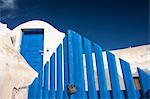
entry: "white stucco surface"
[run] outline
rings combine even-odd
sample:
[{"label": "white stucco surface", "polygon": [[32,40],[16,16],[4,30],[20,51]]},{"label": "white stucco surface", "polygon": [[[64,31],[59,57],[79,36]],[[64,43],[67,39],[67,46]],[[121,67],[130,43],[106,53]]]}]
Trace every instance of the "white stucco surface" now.
[{"label": "white stucco surface", "polygon": [[[134,76],[138,76],[137,69],[138,66],[139,68],[144,69],[150,71],[150,44],[146,44],[148,45],[144,45],[133,47],[126,48],[122,49],[114,50],[110,51],[115,54],[113,55],[117,56],[116,57],[118,69],[120,67],[119,64],[120,64],[119,59],[119,58],[123,59],[129,63],[130,63],[130,67],[132,72],[134,75]],[[117,70],[120,72],[122,71]]]},{"label": "white stucco surface", "polygon": [[[11,36],[16,36],[16,41],[15,46],[18,51],[20,50],[20,46],[22,37],[22,29],[44,29],[44,48],[43,63],[43,67],[44,65],[48,60],[49,62],[49,59],[53,52],[56,52],[56,50],[59,45],[59,44],[63,42],[63,38],[65,37],[65,34],[61,32],[56,29],[51,25],[43,21],[37,20],[34,20],[30,21],[23,23],[12,30]],[[46,51],[49,50],[49,52]]]},{"label": "white stucco surface", "polygon": [[[27,93],[27,88],[33,81],[36,76],[37,78],[37,73],[31,68],[20,54],[13,46],[10,39],[10,34],[9,36],[10,31],[7,27],[7,25],[4,25],[0,24],[0,99],[23,99],[27,98]],[[26,91],[22,91],[21,89],[23,88],[23,90],[26,90]]]}]

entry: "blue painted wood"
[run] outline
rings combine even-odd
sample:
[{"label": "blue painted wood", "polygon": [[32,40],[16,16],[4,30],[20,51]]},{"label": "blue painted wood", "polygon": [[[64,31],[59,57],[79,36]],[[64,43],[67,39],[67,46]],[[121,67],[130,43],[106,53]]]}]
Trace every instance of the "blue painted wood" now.
[{"label": "blue painted wood", "polygon": [[86,64],[87,73],[88,83],[88,94],[90,99],[97,99],[98,97],[97,92],[95,86],[94,74],[93,65],[92,54],[91,43],[88,39],[84,38],[84,44],[85,50]]},{"label": "blue painted wood", "polygon": [[74,79],[72,74],[74,73],[73,66],[74,68],[73,58],[74,60],[73,55],[73,34],[70,29],[69,31],[68,29],[68,56],[69,70],[69,82],[74,82]]},{"label": "blue painted wood", "polygon": [[43,70],[42,68],[40,73],[39,71],[38,80],[38,90],[37,88],[38,92],[38,98],[41,99],[42,99],[42,84],[43,74]]},{"label": "blue painted wood", "polygon": [[50,99],[54,99],[56,95],[55,90],[55,54],[54,52],[50,58]]},{"label": "blue painted wood", "polygon": [[30,86],[29,84],[28,93],[28,99],[30,99],[34,96],[32,96],[33,94],[33,82]]},{"label": "blue painted wood", "polygon": [[63,99],[63,95],[62,82],[62,44],[60,44],[57,49],[57,98],[59,99]]},{"label": "blue painted wood", "polygon": [[32,85],[29,85],[28,92],[28,99],[30,99],[34,96],[32,96],[33,92],[33,85],[32,87],[33,83],[32,82]]},{"label": "blue painted wood", "polygon": [[142,90],[136,90],[137,99],[138,98],[142,97],[141,96],[140,91]]},{"label": "blue painted wood", "polygon": [[33,97],[33,93],[32,95],[33,91],[33,87],[34,81],[30,86],[29,84],[28,93],[28,99],[32,99]]},{"label": "blue painted wood", "polygon": [[49,94],[48,89],[48,80],[49,76],[48,78],[49,66],[49,62],[47,62],[44,67],[44,84],[43,93],[43,97],[44,99],[48,99],[48,95],[49,97],[48,92]]},{"label": "blue painted wood", "polygon": [[64,59],[64,98],[67,99],[69,98],[68,94],[68,90],[67,85],[68,87],[69,80],[68,69],[69,71],[68,62],[68,52],[67,54],[68,51],[67,46],[68,48],[67,44],[68,46],[67,39],[67,34],[63,41],[63,45]]},{"label": "blue painted wood", "polygon": [[[142,89],[143,95],[145,95],[147,92],[149,95],[150,91],[150,73],[148,73],[143,70],[139,68],[136,69],[138,69],[139,77],[140,84]],[[143,96],[146,98],[146,97],[150,98],[150,96]]]},{"label": "blue painted wood", "polygon": [[24,38],[24,32],[22,30],[22,35],[21,39],[22,37],[20,48],[20,52],[22,55],[23,51],[23,47],[25,46],[24,41],[25,41]]},{"label": "blue painted wood", "polygon": [[108,63],[110,77],[111,83],[112,93],[112,97],[115,98],[122,99],[123,98],[120,91],[120,87],[118,75],[116,64],[116,62],[114,54],[113,54],[110,52],[106,51]]},{"label": "blue painted wood", "polygon": [[43,57],[39,51],[39,50],[43,50],[43,39],[44,41],[43,33],[26,33],[24,32],[22,37],[21,52],[22,55],[30,65],[32,68],[38,72],[41,71],[43,61]]},{"label": "blue painted wood", "polygon": [[130,99],[134,99],[132,98],[137,99],[136,89],[135,88],[133,79],[132,74],[131,72],[129,63],[128,63],[125,61],[121,59],[120,60],[121,66],[123,74],[124,82],[125,82],[125,86],[127,94],[127,98]]},{"label": "blue painted wood", "polygon": [[[74,59],[74,67],[69,67],[71,68],[75,71],[72,73],[74,82],[73,82],[76,86],[76,88],[77,92],[76,92],[69,97],[72,99],[80,98],[85,99],[87,98],[85,89],[84,78],[84,74],[83,63],[82,48],[82,37],[78,34],[73,31],[70,31],[74,34],[73,39],[73,49],[74,49],[73,51],[74,55],[73,53],[74,57],[73,55]],[[80,76],[80,80],[79,78]]]},{"label": "blue painted wood", "polygon": [[31,85],[29,87],[28,94],[29,92],[28,97],[28,99],[37,99],[38,93],[37,94],[38,90],[37,92],[38,86],[38,78],[35,78],[35,79]]},{"label": "blue painted wood", "polygon": [[98,79],[99,88],[100,92],[99,90],[100,98],[103,99],[109,99],[110,97],[109,91],[107,89],[106,77],[105,72],[103,58],[102,53],[102,49],[99,45],[95,44],[94,45],[95,54],[96,62],[97,69]]},{"label": "blue painted wood", "polygon": [[[67,91],[67,85],[71,82],[75,84],[77,89],[76,93],[72,94],[69,98],[86,98],[97,99],[98,97],[95,85],[93,66],[92,53],[91,43],[88,39],[84,38],[84,45],[86,60],[86,64],[88,80],[88,92],[85,92],[83,64],[82,51],[82,37],[78,34],[73,31],[69,30],[67,35],[64,39],[63,43],[64,59],[64,83],[65,91],[64,89],[64,94],[63,96],[62,83],[62,47],[61,43],[57,49],[57,86],[58,90],[56,94],[55,87],[55,54],[52,55],[50,59],[50,97],[48,97],[49,92],[48,89],[48,78],[49,67],[49,63],[47,62],[44,68],[44,86],[42,89],[42,73],[43,75],[42,66],[41,64],[39,67],[34,67],[34,65],[38,65],[33,63],[38,60],[38,61],[42,59],[39,58],[35,59],[34,58],[37,53],[33,51],[37,51],[38,49],[37,45],[35,43],[27,45],[27,46],[31,46],[31,48],[24,47],[21,51],[27,59],[29,63],[33,66],[33,68],[39,72],[39,76],[34,81],[32,85],[30,85],[28,92],[29,92],[28,97],[30,99],[43,99],[41,98],[47,99],[49,98],[54,99],[55,97],[68,99],[69,97]],[[126,98],[136,98],[140,96],[139,91],[135,90],[133,83],[132,75],[130,69],[129,64],[121,59],[121,63],[126,89],[127,90],[123,92],[120,88],[117,70],[115,58],[115,56],[111,53],[107,51],[107,57],[110,76],[112,89],[112,92],[108,91],[107,88],[104,66],[101,47],[96,44],[94,44],[94,49],[96,57],[96,63],[98,74],[98,80],[100,92],[100,98],[110,98],[109,93],[112,93],[112,98],[118,98],[120,99],[125,97]],[[139,69],[138,68],[140,78],[140,82],[142,87],[143,94],[142,95],[150,91],[149,83],[150,79],[150,75]],[[23,45],[25,43],[30,43],[28,42],[33,40],[31,38],[36,39],[32,36],[28,38],[23,36],[24,37],[23,41]],[[32,51],[32,55],[28,56],[26,56],[30,54],[28,52]],[[88,93],[88,96],[85,94]],[[43,93],[43,97],[41,97],[42,95]],[[33,50],[30,49],[34,48]],[[30,34],[29,32],[28,35]]]},{"label": "blue painted wood", "polygon": [[[20,52],[22,55],[34,70],[35,70],[39,73],[42,69],[43,56],[37,51],[42,50],[43,50],[43,35],[42,31],[41,33],[31,33],[33,32],[29,33],[23,32],[22,35],[21,50],[21,52]],[[35,89],[34,84],[32,89],[32,86],[30,86],[29,90],[33,90],[31,91],[33,92],[38,89]],[[39,85],[39,81],[38,83],[39,79],[37,82],[38,87]],[[33,96],[33,93],[32,94]],[[38,95],[39,97],[39,94]]]}]

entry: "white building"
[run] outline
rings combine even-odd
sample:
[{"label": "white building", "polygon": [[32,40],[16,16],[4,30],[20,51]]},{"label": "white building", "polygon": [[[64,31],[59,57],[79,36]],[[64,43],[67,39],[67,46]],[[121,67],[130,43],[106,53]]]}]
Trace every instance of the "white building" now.
[{"label": "white building", "polygon": [[[28,85],[30,84],[34,77],[38,76],[37,75],[34,71],[39,72],[41,68],[40,66],[44,66],[47,61],[49,61],[49,59],[53,52],[56,52],[56,49],[61,42],[63,45],[63,38],[65,37],[65,33],[59,31],[52,26],[48,23],[41,21],[37,20],[33,20],[33,21],[26,22],[18,26],[12,30],[9,29],[6,24],[4,24],[0,23],[0,33],[1,37],[0,40],[1,42],[3,37],[4,37],[8,38],[2,41],[4,41],[8,43],[11,43],[12,42],[14,49],[22,54],[25,58],[29,65],[26,65],[27,69],[29,67],[31,70],[30,65],[33,69],[29,72],[33,71],[33,75],[28,83]],[[119,72],[120,78],[121,88],[124,89],[122,74],[118,59],[121,58],[125,60],[131,64],[131,66],[132,74],[137,76],[137,72],[136,68],[139,67],[147,70],[150,71],[150,45],[142,45],[144,46],[139,46],[131,48],[121,49],[111,51],[116,55],[118,74]],[[105,68],[107,72],[108,65],[107,67],[107,62],[105,52],[103,52],[103,55],[105,67]],[[93,61],[94,59],[93,65],[95,68],[95,74],[96,72],[96,64],[94,56],[95,56],[93,52]],[[111,89],[109,80],[108,81],[108,88]],[[85,58],[83,62],[84,64],[84,68],[85,66]],[[105,74],[108,76],[108,80],[109,78],[109,74]],[[5,60],[11,60],[7,58],[6,58]],[[11,38],[11,42],[9,38],[9,36]],[[0,55],[4,53],[0,52]],[[15,71],[19,72],[19,69]],[[25,71],[26,75],[28,72]],[[5,93],[0,93],[0,95],[3,94]],[[25,43],[27,47],[24,46]],[[35,48],[36,50],[38,52],[35,52]],[[35,59],[35,56],[37,60],[33,60]],[[0,86],[2,85],[0,82]],[[31,55],[30,56],[30,57],[27,56]],[[31,44],[30,46],[28,45]],[[35,67],[38,66],[40,67]],[[24,79],[27,80],[29,79]],[[36,37],[36,41],[35,39]],[[31,43],[32,41],[32,45]],[[1,74],[0,76],[1,78]]]}]

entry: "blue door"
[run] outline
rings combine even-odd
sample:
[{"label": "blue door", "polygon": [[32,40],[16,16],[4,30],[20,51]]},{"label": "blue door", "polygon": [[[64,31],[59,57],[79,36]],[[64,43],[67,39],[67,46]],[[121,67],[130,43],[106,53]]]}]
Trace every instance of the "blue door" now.
[{"label": "blue door", "polygon": [[21,52],[22,56],[23,56],[31,67],[39,73],[42,69],[43,59],[43,40],[44,42],[43,30],[24,30],[23,32],[22,41],[21,48]]}]

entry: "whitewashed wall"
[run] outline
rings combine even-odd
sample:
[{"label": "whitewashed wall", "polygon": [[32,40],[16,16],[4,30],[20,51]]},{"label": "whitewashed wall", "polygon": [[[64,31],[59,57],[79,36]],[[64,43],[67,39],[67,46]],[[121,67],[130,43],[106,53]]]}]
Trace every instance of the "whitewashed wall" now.
[{"label": "whitewashed wall", "polygon": [[[18,26],[12,30],[11,36],[16,36],[16,41],[15,46],[18,51],[20,50],[21,39],[22,37],[22,33],[21,29],[44,29],[44,52],[43,65],[47,62],[45,61],[49,61],[49,58],[53,52],[56,52],[56,49],[60,43],[62,44],[64,36],[65,38],[65,33],[63,33],[59,31],[49,24],[45,22],[37,20],[33,20],[22,24]],[[117,64],[118,68],[120,67],[119,64],[120,64],[118,59],[121,58],[125,60],[131,64],[132,73],[135,73],[136,71],[136,67],[139,67],[149,69],[148,66],[150,66],[150,45],[142,45],[144,46],[140,46],[121,49],[115,50],[110,51],[116,55]],[[106,54],[107,53],[103,52],[104,61],[105,65],[105,68],[107,68],[107,63]],[[96,64],[95,60],[94,56],[95,58],[94,52],[93,54],[94,64]],[[120,73],[121,70],[117,71]],[[45,51],[48,50],[49,50],[49,52]]]},{"label": "whitewashed wall", "polygon": [[[50,56],[51,56],[53,52],[56,52],[56,48],[57,48],[59,44],[63,42],[63,38],[65,37],[65,34],[59,31],[49,24],[43,21],[38,20],[34,20],[32,21],[26,22],[18,26],[12,30],[11,36],[16,36],[16,41],[15,46],[18,51],[20,50],[21,41],[22,37],[22,30],[20,29],[44,29],[44,49],[43,62],[43,66],[46,62],[47,61],[48,61]],[[49,50],[49,52],[48,52],[45,50]]]},{"label": "whitewashed wall", "polygon": [[20,54],[14,47],[11,42],[10,36],[11,30],[7,28],[7,25],[5,24],[0,23],[0,89],[1,87],[0,94],[0,99],[26,99],[27,97],[27,91],[28,87],[33,81],[36,76],[37,78],[37,73],[29,66],[25,60]]},{"label": "whitewashed wall", "polygon": [[[20,51],[20,47],[22,38],[22,29],[43,29],[44,31],[44,46],[43,51],[44,49],[43,58],[43,68],[44,66],[46,63],[46,62],[50,60],[50,55],[51,57],[52,53],[56,52],[56,50],[60,43],[61,44],[63,45],[63,40],[65,36],[65,33],[61,32],[56,29],[51,25],[43,21],[37,20],[31,20],[33,21],[26,22],[18,26],[12,30],[11,35],[13,38],[15,35],[16,39],[15,43],[14,45],[17,50]],[[56,73],[55,76],[56,74],[55,78],[57,84],[57,78],[56,80],[57,72],[55,72]],[[62,73],[64,73],[64,69],[63,67]],[[56,66],[57,65],[57,61],[55,61]],[[55,71],[57,70],[57,66],[55,69]],[[57,89],[57,86],[54,87]],[[48,52],[46,51],[49,50]],[[57,58],[56,56],[55,58]],[[64,74],[63,77],[64,78]],[[64,83],[64,79],[63,80]],[[62,57],[63,59],[63,56]]]}]

